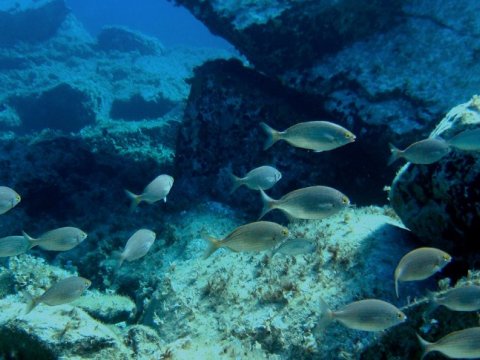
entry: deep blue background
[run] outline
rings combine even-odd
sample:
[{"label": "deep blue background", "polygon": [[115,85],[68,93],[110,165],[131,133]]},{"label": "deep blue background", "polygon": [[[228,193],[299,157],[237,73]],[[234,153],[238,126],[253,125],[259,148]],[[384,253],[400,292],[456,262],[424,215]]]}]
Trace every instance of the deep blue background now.
[{"label": "deep blue background", "polygon": [[213,47],[232,48],[225,40],[211,34],[208,29],[184,8],[176,6],[166,0],[65,0],[68,6],[92,35],[96,35],[104,25],[121,25],[140,32],[157,37],[166,46],[183,45],[203,47]]}]

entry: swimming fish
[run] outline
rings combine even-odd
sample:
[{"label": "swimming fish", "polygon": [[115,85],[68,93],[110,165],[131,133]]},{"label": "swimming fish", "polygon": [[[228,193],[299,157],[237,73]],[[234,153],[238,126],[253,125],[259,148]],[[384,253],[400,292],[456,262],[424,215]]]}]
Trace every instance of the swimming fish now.
[{"label": "swimming fish", "polygon": [[265,190],[269,189],[272,187],[281,179],[282,175],[276,168],[269,166],[262,166],[252,170],[246,174],[243,178],[238,177],[232,174],[231,175],[233,185],[230,193],[232,193],[240,186],[244,185],[251,189],[256,190],[260,189]]},{"label": "swimming fish", "polygon": [[480,327],[473,327],[453,332],[445,336],[436,342],[432,343],[425,340],[419,335],[417,333],[417,337],[424,351],[421,359],[423,359],[428,353],[437,351],[450,358],[459,359],[459,358],[466,359],[473,359],[480,358]]},{"label": "swimming fish", "polygon": [[32,246],[31,242],[27,240],[24,236],[8,236],[0,239],[0,257],[6,257],[19,255],[24,253],[29,250]]},{"label": "swimming fish", "polygon": [[123,251],[119,256],[117,270],[125,260],[129,262],[136,260],[146,255],[153,244],[156,238],[156,234],[152,231],[147,229],[140,229],[133,234],[128,240]]},{"label": "swimming fish", "polygon": [[431,296],[432,303],[436,306],[444,306],[451,310],[456,311],[476,311],[480,310],[480,286],[470,285],[451,289],[446,292],[438,297]]},{"label": "swimming fish", "polygon": [[284,140],[295,147],[313,150],[319,152],[331,150],[353,142],[355,141],[355,135],[348,130],[339,125],[325,121],[311,121],[296,124],[281,132],[275,130],[263,122],[259,124],[266,133],[268,137],[264,146],[264,150],[268,149],[276,142],[280,140]]},{"label": "swimming fish", "polygon": [[322,186],[312,186],[293,191],[285,195],[278,200],[272,199],[262,189],[260,192],[262,197],[263,207],[260,217],[261,218],[270,211],[274,209],[278,209],[284,212],[289,218],[310,219],[322,219],[338,212],[350,204],[349,198],[339,191],[330,187]]},{"label": "swimming fish", "polygon": [[0,186],[0,215],[5,213],[10,210],[18,204],[21,200],[21,196],[17,193],[12,189],[8,187],[2,186]]},{"label": "swimming fish", "polygon": [[292,239],[288,239],[279,246],[274,250],[274,254],[279,253],[286,255],[292,255],[292,256],[304,254],[313,253],[316,249],[316,244],[312,240],[304,239],[299,239],[296,238]]},{"label": "swimming fish", "polygon": [[404,150],[401,150],[390,144],[391,155],[387,165],[390,165],[400,158],[404,158],[408,161],[415,164],[431,164],[438,161],[450,152],[450,148],[447,142],[440,138],[429,138],[413,143]]},{"label": "swimming fish", "polygon": [[480,128],[475,128],[477,129],[472,129],[461,132],[449,140],[448,139],[448,144],[455,148],[462,150],[469,151],[480,151]]},{"label": "swimming fish", "polygon": [[219,240],[209,236],[205,236],[205,239],[209,242],[209,246],[204,256],[205,260],[214,252],[220,248],[225,247],[235,252],[244,251],[261,251],[273,248],[279,243],[287,237],[289,233],[288,229],[276,223],[264,221],[259,221],[240,226],[238,227],[223,239]]},{"label": "swimming fish", "polygon": [[165,203],[168,195],[173,185],[174,181],[173,177],[163,174],[165,175],[160,175],[148,184],[140,195],[137,195],[127,190],[124,191],[132,201],[130,209],[134,210],[138,204],[142,201],[144,201],[150,204],[154,203],[160,200],[164,200]]},{"label": "swimming fish", "polygon": [[451,256],[447,253],[439,249],[428,247],[421,247],[410,252],[403,256],[394,272],[395,286],[395,290],[397,297],[399,296],[398,289],[398,281],[414,281],[426,279],[442,269],[452,260]]},{"label": "swimming fish", "polygon": [[36,239],[30,236],[25,232],[23,232],[23,236],[34,246],[38,245],[41,248],[45,250],[56,251],[66,251],[71,249],[77,246],[87,238],[87,234],[80,229],[73,227],[64,227],[56,229],[46,232]]},{"label": "swimming fish", "polygon": [[91,281],[82,277],[72,276],[59,281],[44,292],[41,296],[34,298],[29,294],[25,293],[28,301],[26,311],[27,314],[33,310],[38,304],[43,303],[50,306],[65,304],[73,301],[80,297],[87,288],[91,285]]},{"label": "swimming fish", "polygon": [[405,314],[393,305],[384,301],[375,299],[369,299],[353,302],[347,305],[340,310],[336,311],[331,311],[323,299],[320,299],[321,307],[321,317],[316,329],[323,329],[330,324],[333,320],[337,320],[347,327],[353,329],[365,331],[382,331],[404,322],[407,318]]}]

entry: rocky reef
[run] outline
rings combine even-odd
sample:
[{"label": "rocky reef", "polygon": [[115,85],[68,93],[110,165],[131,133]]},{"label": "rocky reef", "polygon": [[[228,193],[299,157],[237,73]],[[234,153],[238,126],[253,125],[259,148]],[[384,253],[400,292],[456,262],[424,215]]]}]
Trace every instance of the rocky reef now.
[{"label": "rocky reef", "polygon": [[[480,229],[478,204],[480,200],[480,156],[478,152],[455,150],[437,163],[430,165],[416,165],[408,163],[401,168],[393,182],[390,193],[391,204],[402,220],[424,243],[438,247],[468,258],[472,261],[478,262],[477,250],[479,249],[478,236]],[[447,140],[465,130],[480,126],[480,97],[475,95],[469,102],[453,107],[429,136],[438,136]]]},{"label": "rocky reef", "polygon": [[[420,353],[415,331],[432,338],[477,322],[476,313],[457,315],[441,310],[428,318],[427,290],[448,289],[452,280],[466,276],[460,283],[478,283],[478,274],[466,271],[477,260],[463,261],[467,253],[478,249],[475,236],[478,231],[478,154],[454,150],[438,163],[426,166],[408,164],[399,171],[389,193],[392,206],[365,206],[386,201],[385,185],[390,184],[396,169],[386,167],[389,141],[402,146],[427,136],[449,108],[470,98],[478,89],[479,77],[478,5],[466,0],[451,2],[419,0],[399,1],[261,1],[177,0],[215,32],[232,42],[246,59],[222,50],[178,48],[166,48],[156,39],[122,27],[108,26],[95,38],[89,35],[61,0],[9,1],[0,4],[0,57],[0,185],[12,186],[23,197],[19,205],[0,218],[0,237],[28,232],[32,237],[61,226],[76,226],[88,233],[88,238],[72,250],[59,253],[34,248],[21,255],[0,261],[0,355],[6,358],[83,359],[189,359],[216,358],[276,359],[321,359],[328,355],[340,359],[416,358]],[[341,189],[356,204],[328,219],[288,223],[291,236],[314,242],[315,251],[295,256],[272,252],[236,253],[223,249],[204,260],[205,234],[221,238],[238,226],[255,220],[261,210],[260,194],[242,187],[230,195],[229,172],[240,176],[260,165],[275,165],[284,175],[269,193],[274,199],[296,188],[321,184]],[[409,321],[384,333],[366,335],[334,323],[323,331],[316,330],[322,298],[332,310],[365,297],[383,299],[402,308]],[[314,119],[334,121],[357,134],[356,142],[333,151],[316,153],[280,142],[263,151],[266,136],[258,124],[262,121],[281,131],[295,123]],[[400,257],[423,242],[447,250],[455,256],[452,264],[429,280],[402,284],[400,300],[395,297],[393,274]],[[38,296],[54,282],[76,273],[92,281],[92,287],[77,301],[59,306],[40,305],[25,315],[25,292]],[[476,98],[451,110],[430,135],[448,138],[479,123],[480,99]],[[136,211],[129,211],[124,188],[138,193],[159,173],[173,174],[175,183],[166,203],[140,204]],[[116,252],[139,227],[155,231],[158,237],[146,256],[117,268]],[[285,225],[286,219],[277,211],[267,215]]]},{"label": "rocky reef", "polygon": [[[208,142],[219,145],[228,138],[230,148],[258,151],[261,134],[255,124],[260,120],[279,130],[306,119],[330,120],[349,128],[357,135],[357,142],[338,157],[334,155],[296,153],[293,159],[283,146],[278,145],[288,164],[298,170],[304,165],[306,169],[296,173],[301,184],[308,171],[313,171],[312,178],[328,184],[334,179],[346,193],[356,194],[353,200],[358,204],[384,203],[386,199],[381,189],[394,177],[394,169],[386,167],[389,141],[404,146],[427,136],[450,108],[465,101],[477,92],[478,76],[479,23],[476,14],[479,5],[469,0],[452,3],[441,1],[395,1],[386,3],[381,1],[251,1],[177,0],[178,4],[185,6],[213,32],[229,40],[250,62],[251,68],[243,69],[218,62],[198,71],[196,81],[201,83],[207,78],[218,86],[202,85],[210,90],[199,98],[195,92],[190,97],[184,134],[189,132],[193,135],[179,138],[185,142],[193,142],[196,135],[208,128],[226,128],[208,134]],[[218,183],[219,173],[231,163],[233,171],[241,173],[256,166],[244,152],[239,151],[236,156],[230,156],[197,172],[199,182]],[[209,155],[179,144],[180,157],[190,158],[195,164],[204,164]],[[261,96],[265,96],[265,104],[280,103],[284,105],[272,113],[267,106],[257,107]],[[222,202],[227,199],[215,190],[204,189]],[[270,161],[281,167],[280,162],[268,155],[254,158]],[[276,92],[263,90],[267,79]],[[345,169],[355,175],[345,179]],[[344,165],[339,167],[340,156]],[[257,94],[254,100],[249,94]]]}]

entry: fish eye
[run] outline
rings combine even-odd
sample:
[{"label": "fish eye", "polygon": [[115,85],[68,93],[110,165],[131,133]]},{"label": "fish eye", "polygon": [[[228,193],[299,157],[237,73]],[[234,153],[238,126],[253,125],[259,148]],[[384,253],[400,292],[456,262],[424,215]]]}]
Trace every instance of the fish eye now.
[{"label": "fish eye", "polygon": [[282,228],[282,234],[285,236],[287,236],[289,233],[288,229],[284,228],[283,230]]},{"label": "fish eye", "polygon": [[20,202],[21,198],[20,195],[16,195],[15,199],[16,199],[17,202]]},{"label": "fish eye", "polygon": [[342,203],[344,204],[348,204],[349,203],[349,199],[348,198],[344,196],[343,198],[342,196]]},{"label": "fish eye", "polygon": [[450,256],[446,255],[445,256],[444,254],[443,259],[445,262],[449,262],[451,258]]},{"label": "fish eye", "polygon": [[397,318],[399,319],[403,319],[404,317],[403,313],[399,312],[398,314],[397,312]]}]

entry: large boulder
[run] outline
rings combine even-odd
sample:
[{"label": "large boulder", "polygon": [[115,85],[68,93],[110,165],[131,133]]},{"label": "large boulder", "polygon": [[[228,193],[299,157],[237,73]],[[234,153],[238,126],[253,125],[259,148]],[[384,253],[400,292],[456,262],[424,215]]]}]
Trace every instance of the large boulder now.
[{"label": "large boulder", "polygon": [[[224,191],[214,176],[230,164],[234,173],[241,174],[264,162],[272,162],[298,181],[294,183],[288,179],[278,185],[279,192],[308,184],[321,183],[339,186],[358,203],[381,203],[385,201],[382,189],[394,175],[394,169],[386,167],[389,141],[403,146],[427,135],[450,108],[470,97],[477,91],[480,80],[480,62],[476,61],[480,44],[479,2],[467,0],[455,2],[417,0],[385,2],[381,1],[254,1],[177,0],[208,26],[211,31],[229,40],[248,60],[253,70],[231,69],[229,75],[220,65],[217,80],[212,74],[209,81],[218,82],[216,87],[203,86],[202,92],[191,93],[185,133],[190,132],[183,140],[202,145],[185,153],[195,168],[188,170],[194,177],[198,175],[214,186],[203,190],[210,194]],[[261,135],[257,123],[263,120],[278,129],[309,119],[328,120],[345,125],[357,134],[357,143],[326,154],[313,154],[295,151],[294,157],[284,145],[276,145],[265,154],[254,141]],[[259,101],[263,95],[267,104],[273,95],[264,95],[262,87],[266,80],[259,82],[248,75],[254,71],[260,72],[257,78],[268,78],[279,96],[277,110],[271,112]],[[205,161],[214,145],[218,147],[216,162]],[[194,84],[206,78],[201,74],[213,70],[211,66],[198,71]],[[194,128],[222,130],[207,133],[190,131]],[[259,97],[246,106],[250,93]],[[271,156],[273,152],[283,155],[281,161]],[[193,139],[198,133],[203,139]],[[227,200],[221,193],[217,198]],[[218,89],[220,83],[227,89]],[[215,129],[214,123],[223,124]]]},{"label": "large boulder", "polygon": [[[480,202],[480,153],[457,150],[452,150],[449,154],[436,163],[429,165],[416,165],[408,163],[401,168],[392,184],[390,192],[390,199],[392,206],[407,227],[411,229],[424,244],[436,246],[450,252],[476,258],[480,244],[478,237],[480,229],[480,210],[478,206]],[[480,126],[480,97],[474,96],[470,101],[453,108],[438,125],[430,136],[439,136],[447,140],[464,130]]]},{"label": "large boulder", "polygon": [[0,47],[10,46],[20,42],[27,42],[31,43],[44,41],[55,35],[58,29],[59,29],[69,13],[64,0],[42,0],[38,1],[30,0],[21,1],[11,0],[5,0],[0,3]]},{"label": "large boulder", "polygon": [[[243,53],[257,70],[279,79],[285,85],[306,93],[317,94],[325,99],[319,105],[341,118],[355,120],[359,118],[371,125],[385,124],[393,134],[406,134],[419,130],[428,131],[448,109],[474,93],[479,82],[479,62],[474,60],[478,56],[480,21],[476,15],[480,9],[476,1],[464,0],[453,2],[421,0],[397,1],[301,1],[230,1],[208,0],[200,2],[195,0],[175,0],[186,7],[215,33],[227,39]],[[469,69],[469,76],[465,75],[464,69]]]}]

